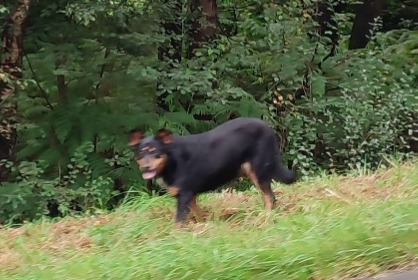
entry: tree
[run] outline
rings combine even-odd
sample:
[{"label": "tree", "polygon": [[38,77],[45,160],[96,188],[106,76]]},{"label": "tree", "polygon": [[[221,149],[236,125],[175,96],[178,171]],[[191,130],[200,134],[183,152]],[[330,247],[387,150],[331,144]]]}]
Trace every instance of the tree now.
[{"label": "tree", "polygon": [[188,50],[188,56],[189,58],[193,57],[196,49],[201,48],[204,44],[209,42],[215,37],[217,28],[217,19],[218,13],[216,0],[190,0],[190,11],[193,15],[193,18],[190,31],[190,44]]},{"label": "tree", "polygon": [[[0,159],[13,160],[13,152],[16,141],[16,131],[15,127],[17,111],[17,108],[12,99],[16,89],[15,88],[14,82],[22,78],[23,48],[24,24],[29,12],[30,0],[18,0],[16,9],[9,16],[2,31],[2,54],[0,66],[0,100],[1,112],[0,135]],[[0,165],[0,181],[3,181],[7,176],[7,172]]]},{"label": "tree", "polygon": [[318,24],[318,35],[326,37],[330,40],[331,48],[330,52],[327,58],[331,56],[335,55],[336,47],[338,46],[340,37],[338,33],[338,24],[335,18],[335,14],[342,11],[346,5],[338,1],[325,1],[316,3],[314,19]]},{"label": "tree", "polygon": [[373,24],[378,17],[381,17],[382,13],[383,5],[383,0],[364,0],[363,4],[356,4],[356,14],[353,26],[349,43],[349,49],[357,49],[366,47],[369,41],[372,34],[373,28]]}]

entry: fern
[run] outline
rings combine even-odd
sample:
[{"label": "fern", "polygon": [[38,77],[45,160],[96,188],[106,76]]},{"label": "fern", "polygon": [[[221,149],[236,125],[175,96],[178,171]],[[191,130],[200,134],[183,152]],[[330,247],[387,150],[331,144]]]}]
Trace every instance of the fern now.
[{"label": "fern", "polygon": [[61,143],[65,143],[67,139],[74,127],[76,123],[76,117],[75,112],[64,107],[62,108],[58,108],[52,112],[51,117],[52,124],[55,134],[60,142]]},{"label": "fern", "polygon": [[97,178],[101,176],[108,176],[111,170],[111,168],[107,162],[106,164],[106,161],[104,157],[94,153],[90,153],[87,158],[86,160],[88,165],[92,172],[92,178]]}]

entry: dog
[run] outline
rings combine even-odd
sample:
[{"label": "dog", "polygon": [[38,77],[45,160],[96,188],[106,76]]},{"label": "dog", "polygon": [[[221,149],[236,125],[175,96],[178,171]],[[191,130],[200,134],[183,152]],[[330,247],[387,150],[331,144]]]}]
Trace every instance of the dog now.
[{"label": "dog", "polygon": [[129,135],[129,145],[134,152],[134,156],[144,179],[150,180],[155,178],[171,195],[177,199],[177,211],[175,217],[175,226],[184,223],[190,210],[198,216],[206,215],[205,211],[198,206],[196,200],[198,195],[218,188],[232,180],[239,177],[248,177],[261,192],[266,210],[272,210],[276,199],[271,187],[272,180],[292,185],[296,180],[295,172],[286,168],[283,164],[273,129],[260,119],[240,117],[230,120],[207,132],[185,136],[174,135],[166,128],[161,129],[153,136],[145,137],[141,130],[132,130]]}]

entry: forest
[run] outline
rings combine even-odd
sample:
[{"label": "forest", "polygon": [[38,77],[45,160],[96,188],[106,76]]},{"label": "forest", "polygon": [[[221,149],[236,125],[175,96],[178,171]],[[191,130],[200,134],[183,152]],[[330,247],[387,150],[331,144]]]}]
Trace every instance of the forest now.
[{"label": "forest", "polygon": [[1,32],[0,74],[0,224],[35,220],[43,216],[56,217],[102,209],[113,209],[130,197],[142,192],[158,191],[158,185],[143,180],[127,143],[128,131],[137,127],[151,133],[162,127],[183,135],[205,131],[239,115],[261,118],[275,129],[281,150],[289,167],[295,166],[301,179],[321,174],[344,174],[353,169],[376,170],[392,158],[407,161],[418,153],[418,2],[409,0],[237,0],[76,0],[37,1],[31,0],[3,0],[0,5]]}]

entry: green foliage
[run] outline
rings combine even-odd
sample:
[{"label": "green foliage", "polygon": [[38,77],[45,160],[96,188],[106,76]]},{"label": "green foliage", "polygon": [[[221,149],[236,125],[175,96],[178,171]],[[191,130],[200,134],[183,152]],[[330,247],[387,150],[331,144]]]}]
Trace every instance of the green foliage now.
[{"label": "green foliage", "polygon": [[387,30],[391,28],[408,28],[412,30],[416,30],[418,26],[418,23],[416,19],[416,15],[418,12],[418,4],[416,1],[400,0],[388,0],[385,4],[386,8],[385,11],[384,18],[386,18],[387,23],[385,24]]},{"label": "green foliage", "polygon": [[[38,217],[51,211],[51,204],[58,204],[60,215],[76,210],[83,211],[98,207],[113,208],[131,190],[142,190],[144,185],[127,145],[127,130],[138,127],[151,133],[164,125],[180,135],[205,131],[235,116],[249,116],[263,118],[278,131],[281,147],[288,162],[297,165],[301,174],[307,176],[324,170],[344,172],[358,165],[376,168],[385,155],[397,152],[410,153],[417,107],[417,67],[415,59],[418,43],[416,31],[398,30],[375,35],[366,50],[350,51],[345,48],[353,15],[349,13],[336,14],[341,40],[336,54],[322,62],[329,52],[328,40],[314,33],[318,25],[314,20],[315,1],[288,1],[275,5],[268,1],[218,1],[218,33],[215,39],[197,50],[194,57],[187,55],[190,39],[190,14],[185,2],[181,11],[176,11],[176,0],[162,1],[33,1],[25,37],[24,82],[16,99],[19,109],[17,161],[14,165],[7,164],[15,176],[0,186],[0,194],[9,198],[0,203],[3,210],[0,219],[6,221],[19,221]],[[174,48],[162,60],[160,46],[169,46],[173,39],[182,39],[181,62],[173,61]],[[181,33],[165,33],[163,24],[178,20],[183,23]],[[161,100],[165,101],[167,109],[156,105]]]},{"label": "green foliage", "polygon": [[[418,65],[409,57],[412,52],[404,47],[402,55],[391,50],[401,50],[400,46],[418,44],[418,36],[412,39],[414,32],[408,32],[404,34],[404,40],[397,40],[395,44],[387,45],[388,40],[393,42],[395,34],[379,34],[376,39],[376,43],[370,44],[369,48],[354,53],[342,49],[340,53],[334,57],[332,61],[325,63],[323,69],[312,74],[309,97],[292,111],[291,116],[286,119],[286,125],[289,129],[290,145],[290,153],[295,155],[302,166],[311,171],[324,166],[330,169],[343,170],[361,165],[372,169],[379,165],[384,156],[398,152],[406,152],[410,150],[411,137],[407,132],[413,130],[416,119],[416,110],[418,102],[418,97],[416,88]],[[325,94],[325,82],[330,90]]]}]

